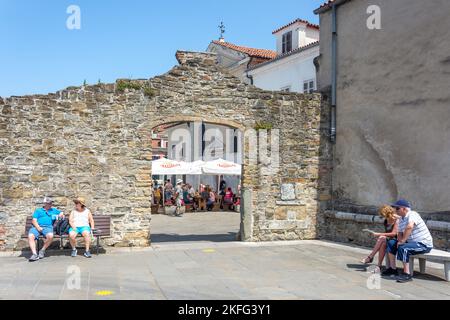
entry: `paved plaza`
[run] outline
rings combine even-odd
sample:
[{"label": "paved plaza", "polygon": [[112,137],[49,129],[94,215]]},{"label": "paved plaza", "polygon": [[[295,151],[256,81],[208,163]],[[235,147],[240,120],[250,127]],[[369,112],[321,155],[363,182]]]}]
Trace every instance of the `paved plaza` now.
[{"label": "paved plaza", "polygon": [[[49,257],[34,263],[27,262],[28,254],[1,254],[0,259],[0,299],[185,299],[189,300],[206,299],[408,299],[450,299],[450,284],[443,279],[443,266],[431,263],[425,276],[417,272],[413,283],[399,284],[392,279],[380,279],[379,285],[376,276],[370,272],[371,268],[360,264],[359,260],[368,254],[369,250],[323,241],[306,241],[259,243],[244,243],[227,240],[227,236],[233,238],[239,227],[239,214],[229,213],[187,214],[183,219],[164,216],[154,216],[152,220],[155,239],[152,247],[143,249],[135,248],[112,249],[89,260],[83,257],[71,258],[69,250],[49,252]],[[217,223],[213,227],[205,228],[205,219],[214,219]]]},{"label": "paved plaza", "polygon": [[187,212],[181,218],[159,214],[152,216],[151,238],[153,244],[176,242],[222,242],[235,241],[240,229],[240,213],[231,211],[215,212],[197,211],[199,212]]}]

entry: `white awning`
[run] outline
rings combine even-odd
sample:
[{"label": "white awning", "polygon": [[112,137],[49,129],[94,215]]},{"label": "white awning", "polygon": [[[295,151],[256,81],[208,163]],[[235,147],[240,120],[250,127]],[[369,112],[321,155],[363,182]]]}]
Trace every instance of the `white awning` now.
[{"label": "white awning", "polygon": [[202,174],[201,169],[195,168],[189,163],[162,158],[158,160],[152,161],[152,175],[193,175]]},{"label": "white awning", "polygon": [[241,175],[242,166],[236,163],[222,159],[207,162],[202,166],[202,170],[204,174],[221,175]]},{"label": "white awning", "polygon": [[242,166],[233,162],[227,161],[222,159],[206,162],[200,160],[190,163],[162,158],[158,160],[152,161],[152,175],[203,175],[201,174],[210,175],[241,175]]}]

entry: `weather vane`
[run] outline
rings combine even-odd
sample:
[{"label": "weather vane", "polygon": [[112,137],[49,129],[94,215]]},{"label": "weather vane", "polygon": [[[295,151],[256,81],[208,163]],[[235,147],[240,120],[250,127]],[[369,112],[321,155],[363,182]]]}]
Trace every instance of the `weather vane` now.
[{"label": "weather vane", "polygon": [[220,26],[219,27],[221,36],[220,34],[220,40],[224,40],[225,26],[223,23],[223,21],[222,21]]}]

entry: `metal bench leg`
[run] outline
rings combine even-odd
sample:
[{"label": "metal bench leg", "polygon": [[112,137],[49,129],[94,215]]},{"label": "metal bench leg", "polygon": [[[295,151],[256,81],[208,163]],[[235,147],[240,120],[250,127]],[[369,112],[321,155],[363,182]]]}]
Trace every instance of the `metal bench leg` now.
[{"label": "metal bench leg", "polygon": [[38,254],[40,250],[39,243],[39,235],[36,240],[37,244],[36,243],[37,252]]},{"label": "metal bench leg", "polygon": [[410,257],[409,266],[409,271],[411,276],[413,276],[414,272],[414,258],[412,257]]},{"label": "metal bench leg", "polygon": [[96,247],[97,251],[96,254],[99,255],[99,241],[100,237],[98,235],[97,238],[97,249]]},{"label": "metal bench leg", "polygon": [[423,274],[426,272],[426,259],[420,258],[419,257],[419,261],[420,273]]},{"label": "metal bench leg", "polygon": [[446,261],[445,263],[444,261],[444,267],[445,277],[446,281],[450,282],[450,261]]}]

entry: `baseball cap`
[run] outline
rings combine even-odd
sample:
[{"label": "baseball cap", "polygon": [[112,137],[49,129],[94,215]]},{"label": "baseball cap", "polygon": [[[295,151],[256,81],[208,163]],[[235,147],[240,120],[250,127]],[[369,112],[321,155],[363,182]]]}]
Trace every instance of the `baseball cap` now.
[{"label": "baseball cap", "polygon": [[49,204],[54,202],[52,198],[50,197],[44,197],[43,202],[45,204]]},{"label": "baseball cap", "polygon": [[401,199],[396,202],[397,203],[392,204],[392,207],[396,208],[400,207],[411,208],[411,207],[410,203],[407,200]]},{"label": "baseball cap", "polygon": [[183,182],[183,180],[179,179],[177,180],[177,184],[182,184]]}]

